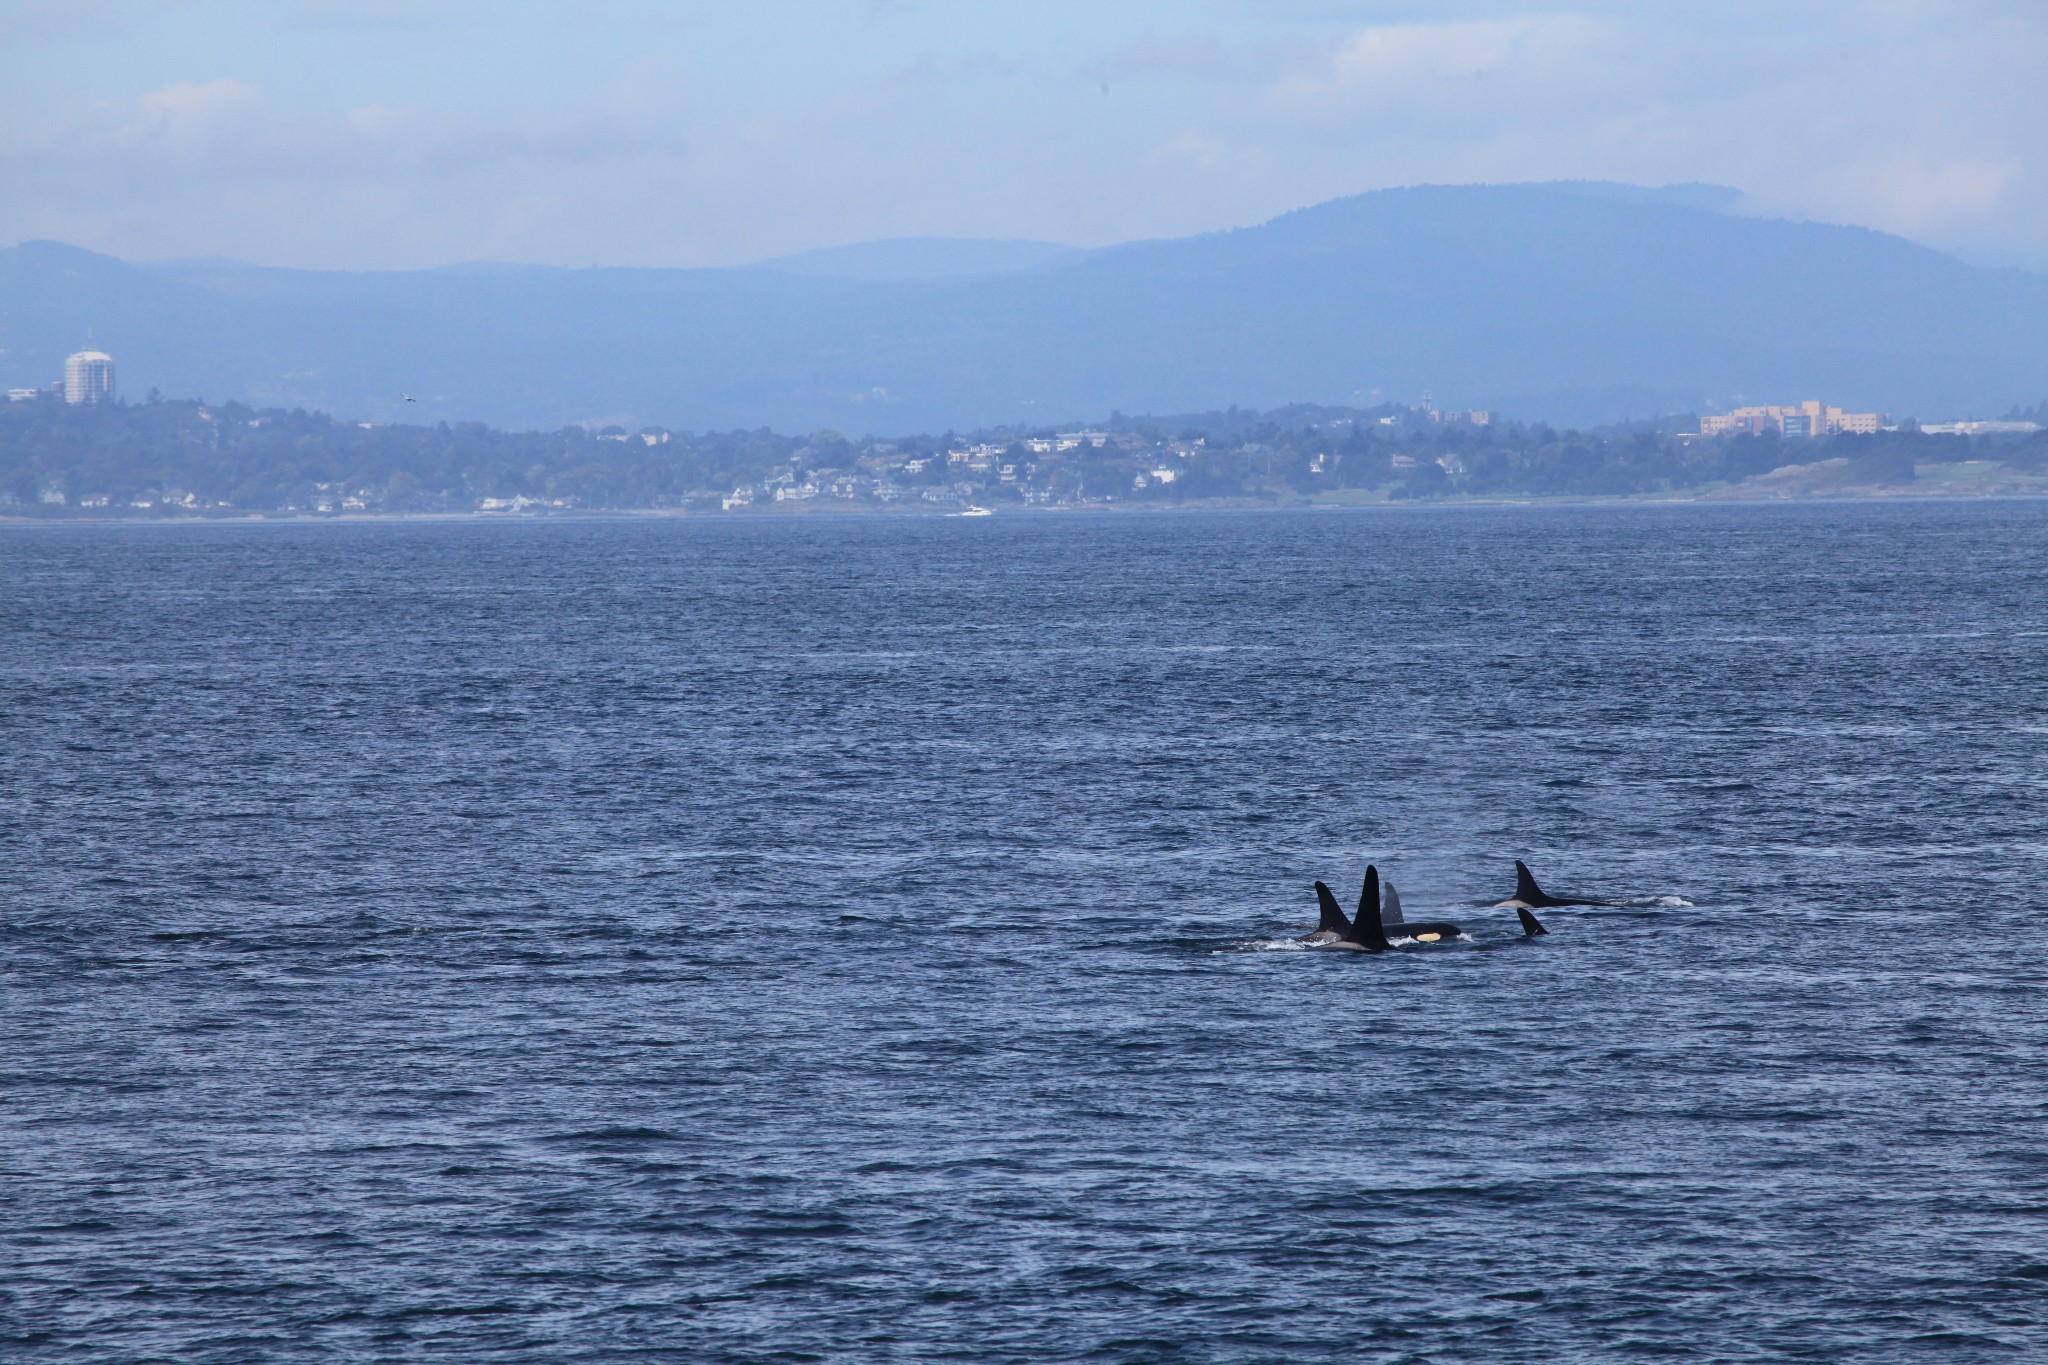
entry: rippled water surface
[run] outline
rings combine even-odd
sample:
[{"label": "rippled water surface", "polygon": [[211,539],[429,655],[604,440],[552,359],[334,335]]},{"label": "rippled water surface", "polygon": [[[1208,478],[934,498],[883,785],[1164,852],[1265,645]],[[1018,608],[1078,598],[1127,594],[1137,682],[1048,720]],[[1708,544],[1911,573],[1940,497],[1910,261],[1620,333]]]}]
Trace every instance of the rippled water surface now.
[{"label": "rippled water surface", "polygon": [[[1990,503],[1143,516],[13,528],[0,541],[0,1354],[16,1361],[1928,1361],[2048,1358],[2048,506]],[[1298,950],[1319,876],[1351,894],[1372,859],[1417,914],[1457,917],[1469,940],[1376,957]],[[1517,855],[1552,884],[1638,903],[1549,913],[1550,937],[1525,942],[1505,909]]]}]

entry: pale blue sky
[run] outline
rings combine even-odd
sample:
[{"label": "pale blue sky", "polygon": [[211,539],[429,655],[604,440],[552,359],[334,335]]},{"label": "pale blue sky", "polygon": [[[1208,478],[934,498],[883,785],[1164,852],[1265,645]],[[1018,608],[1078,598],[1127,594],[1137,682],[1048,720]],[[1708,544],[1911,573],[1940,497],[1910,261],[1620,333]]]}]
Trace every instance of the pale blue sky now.
[{"label": "pale blue sky", "polygon": [[2048,5],[2028,0],[1710,0],[1412,4],[1289,0],[1031,0],[751,0],[745,4],[448,0],[0,0],[0,243],[47,236],[132,258],[213,255],[307,267],[399,268],[490,258],[576,265],[716,265],[887,235],[1030,237],[1088,246],[1241,225],[1339,195],[1403,183],[1602,178],[1652,183],[1703,179],[1744,189],[1750,211],[1879,226],[1988,262],[2048,266]]}]

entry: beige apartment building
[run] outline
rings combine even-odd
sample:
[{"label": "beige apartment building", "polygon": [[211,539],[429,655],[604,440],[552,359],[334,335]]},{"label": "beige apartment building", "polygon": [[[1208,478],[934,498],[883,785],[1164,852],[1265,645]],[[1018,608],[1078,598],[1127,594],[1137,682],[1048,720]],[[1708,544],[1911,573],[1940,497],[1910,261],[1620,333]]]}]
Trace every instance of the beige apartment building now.
[{"label": "beige apartment building", "polygon": [[1875,434],[1887,424],[1886,415],[1875,413],[1850,413],[1814,399],[1791,406],[1753,406],[1739,408],[1727,414],[1702,416],[1700,427],[1701,436],[1756,434],[1771,431],[1786,436],[1818,437],[1840,433]]}]

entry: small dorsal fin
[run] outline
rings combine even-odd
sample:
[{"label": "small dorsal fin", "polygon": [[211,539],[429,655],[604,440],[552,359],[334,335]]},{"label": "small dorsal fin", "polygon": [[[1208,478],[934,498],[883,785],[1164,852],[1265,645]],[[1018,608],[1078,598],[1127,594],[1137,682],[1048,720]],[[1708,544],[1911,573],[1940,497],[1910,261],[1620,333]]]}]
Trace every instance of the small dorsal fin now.
[{"label": "small dorsal fin", "polygon": [[1318,900],[1320,914],[1317,933],[1332,932],[1344,937],[1350,932],[1351,924],[1342,911],[1340,905],[1330,888],[1324,882],[1318,881],[1314,884]]},{"label": "small dorsal fin", "polygon": [[1517,881],[1515,899],[1530,905],[1541,905],[1549,899],[1541,889],[1526,864],[1520,860],[1515,861]]},{"label": "small dorsal fin", "polygon": [[1518,908],[1517,914],[1524,931],[1525,937],[1530,937],[1546,935],[1550,932],[1527,908]]},{"label": "small dorsal fin", "polygon": [[1403,912],[1396,888],[1389,880],[1384,885],[1382,920],[1383,925],[1399,925],[1403,923]]}]

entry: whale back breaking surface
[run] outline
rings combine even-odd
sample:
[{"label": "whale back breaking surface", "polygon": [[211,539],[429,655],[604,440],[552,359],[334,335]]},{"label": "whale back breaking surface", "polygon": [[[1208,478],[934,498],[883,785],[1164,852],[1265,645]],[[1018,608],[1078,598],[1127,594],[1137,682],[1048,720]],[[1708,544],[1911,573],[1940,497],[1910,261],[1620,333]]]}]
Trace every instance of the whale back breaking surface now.
[{"label": "whale back breaking surface", "polygon": [[1613,906],[1621,902],[1599,899],[1557,896],[1544,892],[1522,860],[1515,860],[1517,885],[1514,899],[1502,905],[1521,905],[1532,909],[1577,906]]},{"label": "whale back breaking surface", "polygon": [[1405,938],[1420,943],[1432,943],[1459,938],[1463,932],[1459,925],[1445,921],[1406,921],[1397,891],[1389,880],[1383,883],[1383,908],[1381,914],[1381,927],[1383,939]]},{"label": "whale back breaking surface", "polygon": [[1516,899],[1503,901],[1503,905],[1525,905],[1534,911],[1541,911],[1557,905],[1617,905],[1613,900],[1588,900],[1583,896],[1553,896],[1536,883],[1536,874],[1532,874],[1529,866],[1518,857],[1516,861]]},{"label": "whale back breaking surface", "polygon": [[1463,932],[1459,925],[1445,921],[1416,921],[1390,927],[1394,936],[1425,944],[1452,940],[1461,937]]}]

